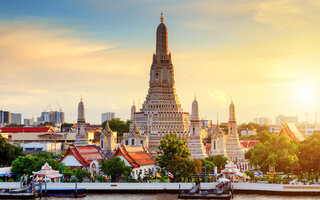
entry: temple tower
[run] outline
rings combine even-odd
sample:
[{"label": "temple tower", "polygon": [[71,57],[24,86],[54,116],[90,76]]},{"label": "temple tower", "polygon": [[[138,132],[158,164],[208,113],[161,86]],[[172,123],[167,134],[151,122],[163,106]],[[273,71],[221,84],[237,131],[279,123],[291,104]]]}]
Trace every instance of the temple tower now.
[{"label": "temple tower", "polygon": [[204,158],[207,156],[206,153],[205,148],[202,141],[201,127],[199,113],[199,106],[195,96],[193,103],[192,104],[192,109],[190,124],[190,135],[187,146],[189,149],[191,153],[191,157],[196,158]]},{"label": "temple tower", "polygon": [[228,135],[226,143],[226,151],[230,161],[232,161],[235,163],[244,161],[245,157],[244,156],[244,152],[240,144],[238,135],[237,130],[237,124],[235,114],[235,107],[233,103],[233,101],[231,101],[231,103],[229,107],[229,114],[228,131]]},{"label": "temple tower", "polygon": [[225,139],[224,132],[221,130],[218,119],[217,122],[216,129],[211,132],[211,155],[222,155],[227,156],[225,146]]},{"label": "temple tower", "polygon": [[86,129],[85,115],[85,111],[84,104],[81,96],[81,99],[78,105],[78,117],[77,121],[76,134],[75,145],[87,145],[88,143],[88,135]]},{"label": "temple tower", "polygon": [[109,125],[109,122],[108,119],[106,125],[104,129],[101,133],[100,138],[100,147],[104,153],[107,157],[108,158],[112,157],[114,150],[115,150],[115,146],[117,138],[117,133],[112,131]]},{"label": "temple tower", "polygon": [[[176,133],[180,136],[189,136],[189,113],[184,112],[179,101],[176,93],[174,77],[174,69],[171,58],[171,53],[168,52],[168,33],[166,25],[162,22],[164,21],[162,13],[161,14],[160,23],[157,28],[156,37],[156,51],[153,55],[152,66],[151,64],[149,87],[148,93],[140,111],[136,112],[134,114],[137,125],[143,135],[149,136],[149,148],[152,153],[155,153],[160,142],[161,137],[169,133]],[[134,121],[131,119],[131,129],[134,129]]]}]

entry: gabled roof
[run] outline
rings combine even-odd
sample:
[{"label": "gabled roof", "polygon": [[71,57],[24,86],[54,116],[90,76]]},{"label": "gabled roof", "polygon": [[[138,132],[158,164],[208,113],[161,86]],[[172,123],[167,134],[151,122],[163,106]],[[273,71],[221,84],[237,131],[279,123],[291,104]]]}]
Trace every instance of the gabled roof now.
[{"label": "gabled roof", "polygon": [[130,136],[142,136],[142,135],[137,126],[137,124],[135,120],[134,122],[134,126],[132,132],[131,130]]},{"label": "gabled roof", "polygon": [[103,135],[107,136],[112,134],[113,132],[110,127],[109,124],[109,122],[108,119],[105,127],[102,133]]},{"label": "gabled roof", "polygon": [[145,165],[156,165],[156,161],[151,154],[147,148],[142,145],[136,146],[120,145],[117,149],[113,157],[122,156],[126,159],[131,166],[135,168],[138,167]]},{"label": "gabled roof", "polygon": [[26,132],[24,133],[31,132],[54,132],[53,128],[51,127],[2,127],[4,128],[0,128],[0,132],[7,133],[22,133]]},{"label": "gabled roof", "polygon": [[[90,165],[91,162],[95,160],[99,161],[98,162],[102,159],[108,160],[107,159],[100,147],[95,145],[86,145],[80,146],[72,145],[74,146],[70,146],[65,155],[65,157],[68,155],[72,155],[80,162],[82,166],[85,166]],[[60,160],[63,161],[63,160],[64,159]]]},{"label": "gabled roof", "polygon": [[295,140],[302,141],[306,139],[304,138],[306,138],[304,134],[300,132],[294,123],[289,123],[285,122],[285,124],[284,122],[279,133],[279,136],[287,134],[291,140]]}]

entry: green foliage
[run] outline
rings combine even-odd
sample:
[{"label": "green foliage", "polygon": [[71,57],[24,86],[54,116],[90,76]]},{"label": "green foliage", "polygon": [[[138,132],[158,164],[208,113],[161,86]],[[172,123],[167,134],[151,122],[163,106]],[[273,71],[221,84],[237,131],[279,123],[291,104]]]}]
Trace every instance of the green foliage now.
[{"label": "green foliage", "polygon": [[61,130],[65,128],[70,128],[75,124],[71,123],[62,123],[61,126]]},{"label": "green foliage", "polygon": [[168,165],[166,169],[174,175],[174,179],[170,179],[170,181],[175,182],[191,182],[192,180],[192,175],[198,175],[198,174],[203,172],[204,174],[204,169],[202,159],[191,159],[185,158],[177,157],[174,159],[170,160]]},{"label": "green foliage", "polygon": [[293,170],[298,168],[298,159],[297,155],[298,149],[296,144],[289,139],[287,135],[280,136],[274,135],[270,135],[267,141],[258,144],[254,146],[254,148],[249,150],[249,151],[246,155],[249,159],[251,164],[255,166],[259,166],[261,171],[265,172],[268,171],[270,164],[274,164],[277,171],[288,172],[292,172]]},{"label": "green foliage", "polygon": [[83,170],[80,168],[76,168],[72,170],[72,172],[77,178],[78,182],[82,182],[84,178],[89,177],[90,175],[90,174],[87,170]]},{"label": "green foliage", "polygon": [[260,132],[257,137],[258,140],[263,143],[268,141],[270,139],[271,135],[269,132],[264,130],[265,131]]},{"label": "green foliage", "polygon": [[0,135],[0,166],[10,166],[15,159],[19,156],[21,156],[25,155],[22,148],[17,146],[12,145],[8,143],[8,140]]},{"label": "green foliage", "polygon": [[54,170],[59,170],[61,173],[62,164],[57,162],[56,160],[52,159],[52,157],[49,153],[40,152],[32,155],[20,156],[12,162],[12,169],[11,169],[13,173],[22,175],[23,174],[32,175],[32,172],[39,171],[43,165],[47,162]]},{"label": "green foliage", "polygon": [[[113,118],[110,122],[109,120],[109,125],[112,131],[118,132],[117,133],[117,135],[121,137],[122,137],[123,133],[125,132],[129,132],[130,122],[130,120],[125,121],[127,122],[121,120],[120,118]],[[103,129],[104,129],[106,125],[106,121],[102,123],[102,125]]]},{"label": "green foliage", "polygon": [[125,165],[125,162],[123,161],[118,157],[114,157],[107,161],[102,159],[100,162],[101,168],[101,169],[106,175],[111,176],[112,181],[114,182],[122,175],[129,176],[131,171],[131,168]]},{"label": "green foliage", "polygon": [[253,123],[249,123],[247,124],[243,123],[243,125],[242,123],[238,129],[239,129],[239,132],[241,132],[241,130],[254,129],[256,129],[257,133],[259,133],[263,131],[267,131],[269,130],[269,126],[265,125],[261,125]]},{"label": "green foliage", "polygon": [[205,160],[212,162],[216,167],[217,165],[217,167],[219,171],[224,168],[224,167],[228,162],[228,158],[222,155],[213,155],[215,156],[210,156],[204,159],[207,159]]},{"label": "green foliage", "polygon": [[24,127],[25,125],[24,124],[12,123],[6,126],[7,127]]},{"label": "green foliage", "polygon": [[254,179],[254,171],[245,171],[246,175],[252,179]]},{"label": "green foliage", "polygon": [[55,127],[56,126],[54,122],[43,122],[38,125],[40,127]]},{"label": "green foliage", "polygon": [[305,140],[299,143],[298,148],[298,155],[299,161],[301,168],[305,171],[312,172],[312,171],[316,172],[320,172],[320,134],[318,133],[314,133],[313,135],[309,137]]},{"label": "green foliage", "polygon": [[187,147],[187,141],[185,138],[179,139],[176,134],[166,134],[166,136],[161,139],[158,148],[156,160],[158,161],[158,166],[162,169],[163,173],[166,171],[170,160],[174,160],[180,158],[189,158],[191,154],[188,148]]},{"label": "green foliage", "polygon": [[[213,173],[215,166],[215,164],[213,162],[206,159],[201,159],[202,163],[203,169],[202,171],[205,172],[205,170],[208,174],[209,172]],[[206,171],[205,169],[206,167]]]},{"label": "green foliage", "polygon": [[71,170],[69,166],[64,166],[63,169],[63,174],[64,178],[69,178],[73,175],[75,175],[72,170]]},{"label": "green foliage", "polygon": [[107,179],[101,175],[97,175],[96,180],[98,180],[100,182],[107,182]]}]

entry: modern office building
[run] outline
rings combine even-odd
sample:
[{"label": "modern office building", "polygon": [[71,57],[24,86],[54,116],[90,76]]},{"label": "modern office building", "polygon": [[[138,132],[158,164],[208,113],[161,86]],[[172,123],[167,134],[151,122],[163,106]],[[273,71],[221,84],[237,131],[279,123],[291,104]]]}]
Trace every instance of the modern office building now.
[{"label": "modern office building", "polygon": [[107,113],[102,113],[101,116],[101,123],[105,122],[107,119],[109,121],[113,119],[114,117],[115,119],[115,113],[113,112],[105,112]]},{"label": "modern office building", "polygon": [[11,122],[11,123],[20,124],[22,123],[22,117],[21,113],[12,113],[10,114]]},{"label": "modern office building", "polygon": [[11,112],[7,111],[0,110],[0,125],[8,124],[12,123],[11,122],[10,116],[11,118],[10,114],[10,113]]}]

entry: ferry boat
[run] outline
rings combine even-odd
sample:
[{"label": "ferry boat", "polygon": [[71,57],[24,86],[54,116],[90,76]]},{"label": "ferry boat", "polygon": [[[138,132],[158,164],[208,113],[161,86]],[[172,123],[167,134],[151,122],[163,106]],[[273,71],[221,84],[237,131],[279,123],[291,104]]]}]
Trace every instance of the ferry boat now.
[{"label": "ferry boat", "polygon": [[229,199],[233,198],[233,193],[232,186],[230,181],[223,181],[219,182],[214,189],[209,189],[203,190],[200,188],[200,184],[197,185],[192,188],[188,191],[180,191],[178,197],[180,199],[226,199],[231,200]]}]

